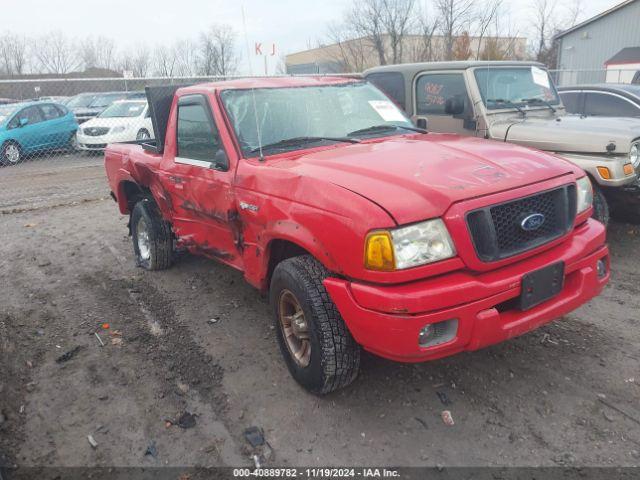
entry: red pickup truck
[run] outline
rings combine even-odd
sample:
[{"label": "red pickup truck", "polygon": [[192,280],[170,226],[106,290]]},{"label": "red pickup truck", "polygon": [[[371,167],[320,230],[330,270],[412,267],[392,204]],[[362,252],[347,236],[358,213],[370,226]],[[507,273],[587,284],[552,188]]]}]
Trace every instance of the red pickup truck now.
[{"label": "red pickup truck", "polygon": [[109,145],[104,159],[112,194],[122,214],[130,215],[129,226],[138,265],[151,271],[169,268],[178,249],[215,259],[243,272],[247,282],[269,295],[281,351],[293,377],[312,393],[323,394],[350,384],[358,374],[361,348],[397,362],[420,362],[480,348],[523,334],[569,312],[596,296],[609,279],[609,258],[603,225],[591,218],[592,190],[588,179],[580,168],[553,155],[509,144],[448,134],[429,134],[413,126],[407,117],[374,86],[358,79],[325,77],[244,79],[184,87],[147,88],[156,142]]}]

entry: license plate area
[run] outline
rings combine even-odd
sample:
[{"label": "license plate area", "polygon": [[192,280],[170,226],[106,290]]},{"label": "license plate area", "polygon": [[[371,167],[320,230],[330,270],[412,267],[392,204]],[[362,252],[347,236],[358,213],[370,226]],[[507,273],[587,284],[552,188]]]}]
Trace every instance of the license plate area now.
[{"label": "license plate area", "polygon": [[523,276],[521,284],[522,289],[519,301],[519,310],[528,310],[554,297],[560,293],[564,285],[564,262],[559,262],[527,274]]}]

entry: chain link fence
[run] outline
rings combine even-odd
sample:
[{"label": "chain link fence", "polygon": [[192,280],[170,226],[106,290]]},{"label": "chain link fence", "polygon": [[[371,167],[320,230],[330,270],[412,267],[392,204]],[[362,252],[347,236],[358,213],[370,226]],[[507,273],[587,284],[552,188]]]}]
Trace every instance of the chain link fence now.
[{"label": "chain link fence", "polygon": [[173,78],[88,78],[9,80],[0,80],[0,166],[11,166],[37,159],[46,159],[59,156],[100,154],[107,144],[155,138],[144,91],[145,86],[200,83],[220,79],[216,77],[177,77]]},{"label": "chain link fence", "polygon": [[575,86],[608,83],[619,83],[626,84],[640,82],[640,69],[630,69],[570,69],[550,70],[550,73],[557,86]]}]

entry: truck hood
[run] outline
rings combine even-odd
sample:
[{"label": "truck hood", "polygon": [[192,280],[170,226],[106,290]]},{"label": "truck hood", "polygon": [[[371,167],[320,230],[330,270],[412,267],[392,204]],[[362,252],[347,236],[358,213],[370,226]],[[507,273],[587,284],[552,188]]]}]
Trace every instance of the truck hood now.
[{"label": "truck hood", "polygon": [[428,134],[430,135],[389,137],[381,141],[337,146],[333,148],[275,161],[273,165],[295,173],[335,184],[370,200],[386,210],[399,225],[440,216],[455,202],[515,188],[567,174],[580,174],[580,170],[568,162],[549,154],[498,142],[447,134]]},{"label": "truck hood", "polygon": [[516,119],[512,118],[494,123],[490,129],[490,137],[496,139],[504,139],[509,142],[515,143],[553,152],[569,152],[599,154],[607,153],[606,146],[612,143],[616,146],[614,153],[619,154],[624,154],[629,152],[632,141],[640,137],[640,119],[630,118],[598,117],[581,117],[577,115],[566,115],[555,117],[539,117],[529,116],[524,120],[520,118]]}]

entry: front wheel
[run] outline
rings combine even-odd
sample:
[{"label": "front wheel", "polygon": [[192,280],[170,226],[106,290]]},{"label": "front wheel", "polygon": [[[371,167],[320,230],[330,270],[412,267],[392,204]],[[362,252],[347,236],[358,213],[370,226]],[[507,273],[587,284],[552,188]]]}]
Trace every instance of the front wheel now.
[{"label": "front wheel", "polygon": [[592,182],[593,188],[593,212],[592,217],[605,225],[605,228],[608,224],[610,219],[610,214],[608,202],[601,188],[596,184]]},{"label": "front wheel", "polygon": [[21,149],[19,145],[14,142],[10,141],[5,143],[2,147],[0,151],[0,163],[4,165],[15,165],[19,163],[23,160],[23,154]]},{"label": "front wheel", "polygon": [[161,270],[169,268],[173,261],[173,237],[170,224],[162,218],[156,204],[152,200],[144,199],[136,204],[131,214],[130,225],[135,256],[137,265],[147,270]]},{"label": "front wheel", "polygon": [[77,132],[72,132],[69,139],[67,147],[67,150],[72,153],[74,152],[78,152],[79,150],[79,146],[77,136]]},{"label": "front wheel", "polygon": [[313,394],[322,395],[346,386],[353,382],[357,376],[360,362],[360,348],[349,332],[342,318],[323,285],[323,280],[329,276],[329,272],[309,254],[285,260],[276,266],[272,277],[270,289],[270,302],[272,307],[279,346],[291,374],[298,383]]}]

